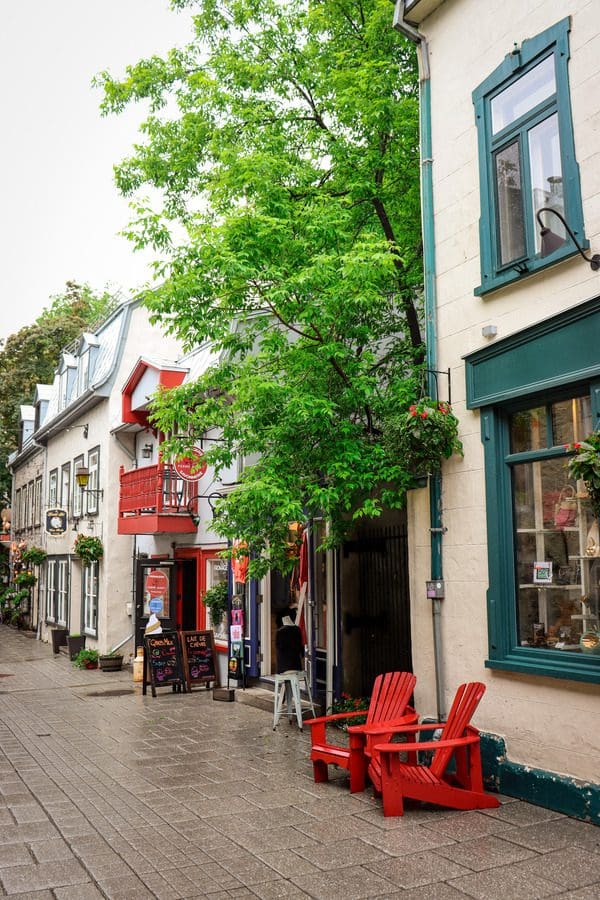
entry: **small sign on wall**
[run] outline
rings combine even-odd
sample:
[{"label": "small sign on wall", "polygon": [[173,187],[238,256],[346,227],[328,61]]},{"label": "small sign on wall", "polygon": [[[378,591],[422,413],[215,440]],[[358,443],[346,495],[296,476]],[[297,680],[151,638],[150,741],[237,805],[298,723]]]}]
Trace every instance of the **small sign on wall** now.
[{"label": "small sign on wall", "polygon": [[67,510],[60,508],[54,508],[46,510],[45,523],[45,532],[51,535],[62,535],[67,531],[68,523],[68,515]]}]

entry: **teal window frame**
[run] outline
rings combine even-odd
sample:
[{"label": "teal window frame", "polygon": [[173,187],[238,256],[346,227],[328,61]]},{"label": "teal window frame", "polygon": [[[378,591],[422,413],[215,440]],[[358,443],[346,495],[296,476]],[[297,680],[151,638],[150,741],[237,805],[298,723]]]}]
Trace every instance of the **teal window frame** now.
[{"label": "teal window frame", "polygon": [[[586,250],[590,243],[585,239],[579,173],[575,153],[568,74],[570,19],[567,17],[535,37],[524,41],[520,48],[516,47],[494,71],[473,92],[478,141],[481,211],[479,227],[480,241],[481,284],[473,292],[479,297],[579,253],[576,245],[569,234],[562,246],[545,256],[536,252],[536,233],[539,227],[528,202],[531,192],[530,174],[527,156],[523,149],[530,129],[557,114],[563,182],[564,216],[579,243]],[[517,140],[520,145],[521,183],[524,188],[524,229],[525,251],[522,256],[503,265],[500,260],[500,241],[494,160],[497,153]],[[492,133],[491,103],[497,96],[550,55],[555,59],[556,92],[543,100],[496,134]]]},{"label": "teal window frame", "polygon": [[488,659],[484,662],[487,668],[569,680],[600,684],[600,656],[584,654],[563,654],[555,650],[519,646],[517,625],[517,602],[511,468],[515,461],[566,456],[564,446],[557,446],[531,453],[510,454],[509,419],[512,412],[538,404],[543,405],[585,392],[590,394],[593,431],[600,428],[600,361],[596,338],[600,325],[600,295],[465,357],[467,408],[480,410],[482,443],[484,449],[488,563],[487,613],[488,617]]}]

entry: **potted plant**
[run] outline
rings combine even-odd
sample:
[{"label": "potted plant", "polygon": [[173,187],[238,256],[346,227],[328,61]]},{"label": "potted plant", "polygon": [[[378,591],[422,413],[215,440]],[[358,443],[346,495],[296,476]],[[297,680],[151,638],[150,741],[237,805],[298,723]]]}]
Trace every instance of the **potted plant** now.
[{"label": "potted plant", "polygon": [[74,547],[74,554],[79,557],[85,565],[89,565],[90,563],[99,561],[103,556],[103,548],[102,541],[97,537],[89,535],[79,534],[76,539]]},{"label": "potted plant", "polygon": [[123,655],[115,651],[111,651],[104,654],[100,654],[99,659],[99,663],[101,671],[121,671],[123,660]]},{"label": "potted plant", "polygon": [[429,474],[439,472],[443,461],[455,454],[463,455],[463,448],[458,436],[458,420],[454,414],[449,403],[426,397],[409,407],[408,411],[392,415],[386,422],[385,431],[385,441],[394,454],[406,461],[415,478],[421,478]]},{"label": "potted plant", "polygon": [[66,646],[67,642],[68,628],[61,626],[53,626],[50,630],[53,652],[58,655],[61,646]]},{"label": "potted plant", "polygon": [[80,650],[78,654],[73,661],[73,664],[79,668],[84,669],[94,669],[98,668],[98,664],[99,654],[97,650],[83,648],[85,649]]},{"label": "potted plant", "polygon": [[86,638],[85,635],[76,633],[67,635],[67,645],[70,659],[73,660],[77,657],[80,651],[85,648],[85,642]]},{"label": "potted plant", "polygon": [[228,607],[228,586],[226,581],[222,581],[207,590],[203,598],[203,602],[210,612],[211,624],[216,627],[221,621]]},{"label": "potted plant", "polygon": [[[339,699],[334,700],[330,711],[332,714],[351,713],[364,710],[366,716],[353,716],[349,724],[356,725],[364,724],[366,721],[371,699],[370,697],[353,697],[346,692],[342,692]],[[348,722],[343,720],[339,720],[336,724],[340,730],[347,731]]]},{"label": "potted plant", "polygon": [[600,429],[592,434],[583,441],[565,445],[567,450],[573,454],[569,461],[569,473],[572,478],[583,481],[587,490],[587,498],[595,518],[600,518]]}]

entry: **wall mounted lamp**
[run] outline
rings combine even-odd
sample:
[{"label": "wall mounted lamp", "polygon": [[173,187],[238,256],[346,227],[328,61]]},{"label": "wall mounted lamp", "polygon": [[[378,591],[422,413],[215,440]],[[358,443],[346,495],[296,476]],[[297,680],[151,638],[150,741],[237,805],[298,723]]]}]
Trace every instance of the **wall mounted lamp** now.
[{"label": "wall mounted lamp", "polygon": [[86,439],[88,438],[89,428],[89,423],[86,423],[82,425],[73,425],[69,426],[64,430],[68,432],[76,428],[83,428],[83,438]]},{"label": "wall mounted lamp", "polygon": [[571,238],[582,258],[589,263],[593,271],[598,271],[600,268],[600,254],[596,254],[589,256],[585,253],[570,227],[561,213],[550,207],[542,207],[537,211],[536,216],[540,228],[541,248],[541,256],[546,256],[558,249],[565,243],[565,239],[551,230],[541,219],[541,213],[551,213],[557,217]]},{"label": "wall mounted lamp", "polygon": [[215,500],[222,499],[225,495],[219,492],[212,492],[207,494],[195,494],[190,497],[186,505],[186,509],[191,518],[195,527],[199,525],[201,518],[197,512],[193,512],[192,505],[196,500],[203,499],[207,499],[213,519],[215,516]]},{"label": "wall mounted lamp", "polygon": [[89,482],[90,473],[88,468],[83,466],[78,466],[75,471],[75,477],[78,485],[81,489],[83,493],[87,493],[98,497],[103,497],[103,489],[89,489],[87,486]]},{"label": "wall mounted lamp", "polygon": [[150,443],[146,443],[141,450],[141,456],[146,459],[152,458],[153,452],[153,445]]}]

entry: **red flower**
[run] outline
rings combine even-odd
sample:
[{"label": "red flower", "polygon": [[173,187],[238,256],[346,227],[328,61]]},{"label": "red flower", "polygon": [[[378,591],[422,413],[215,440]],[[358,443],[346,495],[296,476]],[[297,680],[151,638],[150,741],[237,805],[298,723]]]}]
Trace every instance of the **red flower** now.
[{"label": "red flower", "polygon": [[420,413],[420,415],[421,419],[425,419],[428,417],[428,413],[425,411],[424,411]]},{"label": "red flower", "polygon": [[349,700],[350,699],[350,695],[348,693],[344,692],[341,693],[341,698],[345,700]]},{"label": "red flower", "polygon": [[576,441],[573,445],[573,447],[575,450],[579,450],[581,448],[581,444],[577,442]]}]

